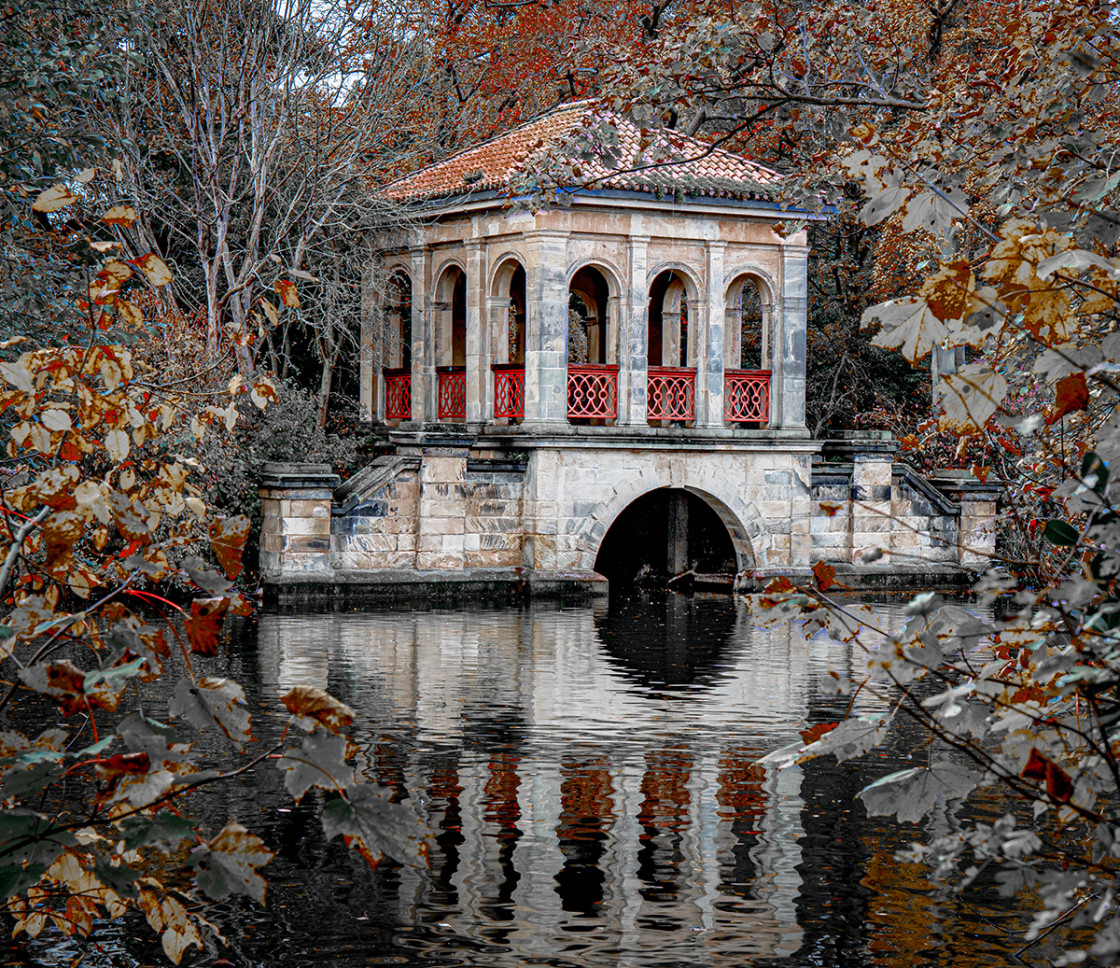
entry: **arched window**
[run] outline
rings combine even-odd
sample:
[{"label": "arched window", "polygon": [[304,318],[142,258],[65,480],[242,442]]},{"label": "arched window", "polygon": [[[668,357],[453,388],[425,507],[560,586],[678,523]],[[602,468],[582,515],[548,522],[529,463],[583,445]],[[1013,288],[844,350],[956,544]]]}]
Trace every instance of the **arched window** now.
[{"label": "arched window", "polygon": [[384,334],[383,366],[393,369],[407,369],[411,367],[412,345],[412,286],[410,277],[402,270],[395,270],[388,280],[386,297],[386,328]]},{"label": "arched window", "polygon": [[667,270],[658,274],[651,285],[648,315],[648,365],[652,367],[686,367],[695,364],[691,358],[693,351],[689,339],[689,308],[685,277],[678,270]]},{"label": "arched window", "polygon": [[735,279],[728,291],[727,300],[726,331],[727,338],[725,344],[728,354],[725,358],[725,366],[733,369],[752,370],[767,370],[771,368],[770,329],[770,300],[766,284],[755,275],[743,274]]},{"label": "arched window", "polygon": [[569,318],[568,363],[604,364],[608,362],[608,308],[610,300],[610,290],[606,279],[600,271],[590,266],[585,266],[576,273],[569,286]]}]

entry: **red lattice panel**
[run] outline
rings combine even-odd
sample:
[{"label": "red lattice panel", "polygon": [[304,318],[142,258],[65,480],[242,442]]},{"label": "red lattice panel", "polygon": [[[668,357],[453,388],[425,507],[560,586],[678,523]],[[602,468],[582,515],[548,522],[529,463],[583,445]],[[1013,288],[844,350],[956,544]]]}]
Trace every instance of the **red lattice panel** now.
[{"label": "red lattice panel", "polygon": [[648,371],[647,392],[647,418],[651,420],[671,420],[692,421],[695,416],[695,368],[650,367]]},{"label": "red lattice panel", "polygon": [[771,371],[759,370],[725,370],[724,391],[724,417],[726,421],[736,423],[751,423],[766,424],[769,420],[769,406]]},{"label": "red lattice panel", "polygon": [[386,369],[384,373],[385,383],[385,419],[410,420],[412,407],[411,392],[411,372],[407,369]]},{"label": "red lattice panel", "polygon": [[612,419],[617,417],[617,387],[618,365],[568,365],[568,418],[593,418]]},{"label": "red lattice panel", "polygon": [[522,419],[524,415],[525,381],[525,367],[520,365],[492,365],[494,376],[494,418]]},{"label": "red lattice panel", "polygon": [[443,420],[465,420],[466,404],[466,376],[464,367],[437,367],[438,385],[437,418]]}]

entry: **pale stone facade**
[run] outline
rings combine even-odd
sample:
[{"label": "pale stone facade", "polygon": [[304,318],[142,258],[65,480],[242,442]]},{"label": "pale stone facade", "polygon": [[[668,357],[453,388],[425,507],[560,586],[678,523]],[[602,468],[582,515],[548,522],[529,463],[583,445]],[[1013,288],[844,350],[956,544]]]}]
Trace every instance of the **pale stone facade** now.
[{"label": "pale stone facade", "polygon": [[[784,213],[766,192],[780,176],[723,152],[680,166],[683,189],[609,187],[575,192],[566,206],[517,213],[499,187],[509,181],[505,155],[534,140],[514,133],[406,179],[393,197],[426,202],[426,222],[376,243],[364,293],[360,385],[362,415],[391,451],[330,496],[329,469],[266,473],[262,571],[272,584],[507,583],[542,588],[570,583],[601,584],[595,562],[611,524],[635,501],[663,489],[695,495],[714,511],[730,538],[739,584],[779,574],[804,576],[818,559],[861,565],[881,547],[880,569],[908,555],[949,566],[990,549],[988,497],[962,508],[893,468],[889,448],[853,449],[845,468],[821,468],[821,442],[810,439],[805,422],[807,254],[806,233],[779,234]],[[730,176],[697,181],[697,164]],[[570,123],[564,111],[541,124]],[[843,506],[824,514],[821,501]]]}]

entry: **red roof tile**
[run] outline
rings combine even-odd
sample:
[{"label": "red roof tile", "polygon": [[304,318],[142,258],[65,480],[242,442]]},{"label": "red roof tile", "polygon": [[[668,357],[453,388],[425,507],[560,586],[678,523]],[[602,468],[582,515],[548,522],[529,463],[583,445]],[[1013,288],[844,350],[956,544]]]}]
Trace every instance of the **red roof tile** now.
[{"label": "red roof tile", "polygon": [[581,186],[662,194],[683,193],[710,197],[771,198],[782,176],[745,158],[667,130],[644,131],[627,120],[595,109],[588,101],[560,107],[513,130],[387,185],[380,193],[397,201],[419,201],[489,192],[520,194],[539,188]]}]

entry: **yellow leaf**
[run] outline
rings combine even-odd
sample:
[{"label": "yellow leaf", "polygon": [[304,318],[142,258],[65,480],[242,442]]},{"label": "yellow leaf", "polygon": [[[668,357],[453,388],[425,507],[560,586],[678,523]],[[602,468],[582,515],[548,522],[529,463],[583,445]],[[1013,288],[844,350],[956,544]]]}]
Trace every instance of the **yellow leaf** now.
[{"label": "yellow leaf", "polygon": [[102,215],[102,221],[109,225],[118,225],[126,228],[131,227],[138,218],[138,214],[133,207],[126,205],[118,205],[110,208]]},{"label": "yellow leaf", "polygon": [[35,392],[30,372],[20,365],[0,362],[0,377],[13,386],[27,393]]},{"label": "yellow leaf", "polygon": [[275,305],[270,302],[267,298],[261,297],[260,302],[266,316],[272,325],[275,326],[278,324],[278,311]]},{"label": "yellow leaf", "polygon": [[76,181],[81,184],[87,184],[95,177],[97,170],[96,168],[84,168],[76,177]]},{"label": "yellow leaf", "polygon": [[942,430],[963,435],[973,434],[981,431],[998,408],[1007,391],[1007,383],[1003,376],[978,363],[965,365],[958,373],[946,375],[939,383],[937,390],[944,412],[939,418],[939,426]]},{"label": "yellow leaf", "polygon": [[35,211],[47,213],[56,211],[77,201],[78,197],[62,184],[57,184],[40,193],[32,207]]},{"label": "yellow leaf", "polygon": [[138,266],[153,286],[159,287],[170,283],[173,277],[165,262],[158,256],[153,253],[148,253],[133,262]]},{"label": "yellow leaf", "polygon": [[115,463],[121,463],[127,459],[130,447],[130,442],[128,434],[119,428],[115,428],[106,434],[105,445],[110,456]]},{"label": "yellow leaf", "polygon": [[142,325],[143,321],[143,315],[140,309],[127,300],[119,299],[116,304],[116,308],[119,316],[122,322],[132,327],[138,327]]},{"label": "yellow leaf", "polygon": [[41,415],[41,420],[43,424],[48,430],[61,432],[70,430],[72,426],[69,414],[63,410],[55,409],[45,410]]},{"label": "yellow leaf", "polygon": [[295,284],[288,280],[278,280],[274,286],[281,298],[283,305],[292,308],[298,308],[300,305],[300,298]]}]

